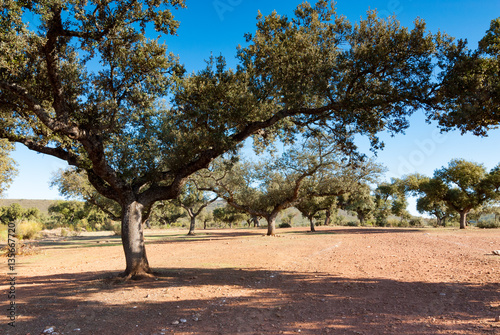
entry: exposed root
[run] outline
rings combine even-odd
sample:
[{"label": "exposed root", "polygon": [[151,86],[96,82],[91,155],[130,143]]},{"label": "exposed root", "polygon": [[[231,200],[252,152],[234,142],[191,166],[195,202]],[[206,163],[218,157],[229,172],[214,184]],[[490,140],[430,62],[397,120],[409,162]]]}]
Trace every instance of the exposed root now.
[{"label": "exposed root", "polygon": [[143,280],[148,279],[152,279],[156,278],[156,277],[153,272],[149,269],[148,268],[149,272],[147,272],[143,270],[139,270],[128,272],[126,271],[118,275],[117,280],[122,282],[133,281]]}]

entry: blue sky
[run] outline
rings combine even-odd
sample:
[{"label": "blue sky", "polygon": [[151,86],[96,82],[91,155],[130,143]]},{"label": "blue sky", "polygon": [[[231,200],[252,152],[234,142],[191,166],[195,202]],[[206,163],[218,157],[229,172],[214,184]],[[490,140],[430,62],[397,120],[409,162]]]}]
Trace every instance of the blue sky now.
[{"label": "blue sky", "polygon": [[[170,51],[179,55],[181,61],[190,72],[199,70],[205,66],[204,60],[212,54],[225,56],[230,67],[235,67],[237,63],[235,59],[237,45],[246,43],[243,34],[255,31],[256,18],[258,9],[265,15],[275,10],[281,14],[292,14],[295,8],[301,1],[291,0],[267,1],[261,0],[187,0],[187,9],[177,10],[174,14],[181,23],[177,36],[166,38]],[[417,171],[430,176],[434,170],[446,165],[452,158],[462,158],[482,163],[489,169],[500,163],[500,157],[494,148],[500,144],[500,130],[491,131],[488,137],[482,138],[468,134],[463,136],[458,132],[440,133],[436,126],[426,124],[423,113],[418,113],[411,117],[410,127],[405,134],[399,134],[393,137],[382,134],[386,147],[378,153],[377,161],[389,168],[385,178],[397,177]],[[382,17],[394,13],[404,26],[411,27],[417,17],[424,19],[431,33],[441,31],[458,38],[467,38],[471,48],[475,48],[489,26],[491,20],[500,16],[500,0],[479,1],[435,0],[368,0],[358,1],[338,0],[337,5],[338,13],[344,15],[352,22],[357,21],[366,14],[367,9],[377,9]],[[65,163],[54,158],[32,152],[19,145],[12,156],[18,163],[19,174],[12,185],[7,191],[6,198],[17,199],[61,199],[56,189],[49,189],[49,182],[53,173],[59,169],[67,167]],[[410,211],[415,214],[414,204],[411,203]]]}]

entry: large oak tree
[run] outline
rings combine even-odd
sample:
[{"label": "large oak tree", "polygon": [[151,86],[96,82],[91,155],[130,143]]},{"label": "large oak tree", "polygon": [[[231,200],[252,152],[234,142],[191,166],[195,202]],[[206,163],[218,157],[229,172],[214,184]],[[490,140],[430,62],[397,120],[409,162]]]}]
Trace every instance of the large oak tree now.
[{"label": "large oak tree", "polygon": [[[259,16],[256,33],[247,36],[248,46],[239,50],[240,67],[235,71],[227,70],[222,58],[210,61],[206,69],[196,74],[186,76],[178,61],[157,36],[174,34],[178,24],[173,18],[172,9],[185,6],[182,0],[143,0],[44,1],[4,0],[0,7],[0,137],[26,145],[29,149],[56,157],[86,172],[90,182],[99,193],[119,204],[126,265],[124,275],[130,277],[151,274],[144,243],[142,223],[154,202],[176,198],[189,175],[208,166],[213,159],[228,151],[235,150],[239,143],[254,135],[264,145],[276,136],[291,139],[295,132],[307,126],[328,129],[340,145],[353,150],[352,134],[368,135],[375,149],[380,146],[376,134],[384,129],[397,133],[407,127],[407,116],[416,109],[428,106],[434,85],[431,79],[434,67],[435,37],[427,33],[424,22],[417,20],[412,30],[401,27],[395,19],[381,20],[372,12],[355,26],[337,14],[328,1],[319,1],[314,7],[304,2],[291,18],[274,13],[267,17]],[[22,21],[27,16],[34,18],[32,24]],[[174,97],[169,105],[165,100],[170,94]]]}]

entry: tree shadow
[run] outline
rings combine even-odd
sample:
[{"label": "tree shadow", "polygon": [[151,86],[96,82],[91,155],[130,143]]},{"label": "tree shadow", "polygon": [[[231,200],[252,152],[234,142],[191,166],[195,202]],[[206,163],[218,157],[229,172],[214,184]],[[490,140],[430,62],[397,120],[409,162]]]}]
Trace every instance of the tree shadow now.
[{"label": "tree shadow", "polygon": [[290,231],[282,231],[278,230],[278,234],[311,235],[329,235],[350,234],[357,235],[376,234],[399,233],[409,233],[422,232],[426,231],[425,228],[420,229],[418,228],[399,228],[365,227],[362,228],[356,227],[349,228],[345,227],[323,227],[316,227],[316,231],[312,232],[309,230],[292,230],[295,228],[286,228]]},{"label": "tree shadow", "polygon": [[157,271],[155,278],[141,281],[120,282],[115,279],[116,273],[98,272],[72,273],[18,278],[16,292],[17,319],[15,329],[2,324],[2,334],[40,334],[50,325],[60,334],[159,334],[163,333],[194,334],[264,334],[297,333],[300,328],[302,334],[431,334],[442,333],[473,334],[500,331],[500,324],[492,322],[500,312],[500,283],[478,284],[407,282],[387,279],[358,279],[341,277],[325,273],[306,273],[249,269],[162,268]]}]

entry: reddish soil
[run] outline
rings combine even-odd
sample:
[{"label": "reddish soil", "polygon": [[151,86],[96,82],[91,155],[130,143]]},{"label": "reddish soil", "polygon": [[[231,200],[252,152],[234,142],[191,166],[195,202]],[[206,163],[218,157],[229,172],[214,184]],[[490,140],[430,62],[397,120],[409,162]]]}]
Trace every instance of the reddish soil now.
[{"label": "reddish soil", "polygon": [[[185,237],[186,231],[176,230],[147,231],[148,255],[151,266],[158,271],[156,278],[138,281],[120,282],[113,279],[125,266],[123,253],[118,237],[90,234],[65,240],[39,242],[42,253],[34,256],[17,256],[16,307],[16,328],[8,327],[6,304],[2,304],[4,313],[0,334],[113,334],[299,334],[500,334],[500,297],[500,256],[493,255],[491,251],[500,249],[500,230],[400,229],[321,227],[317,233],[308,233],[305,228],[280,229],[278,237],[264,237],[265,230],[252,229],[199,231],[195,237]],[[1,288],[7,304],[7,267]]]}]

